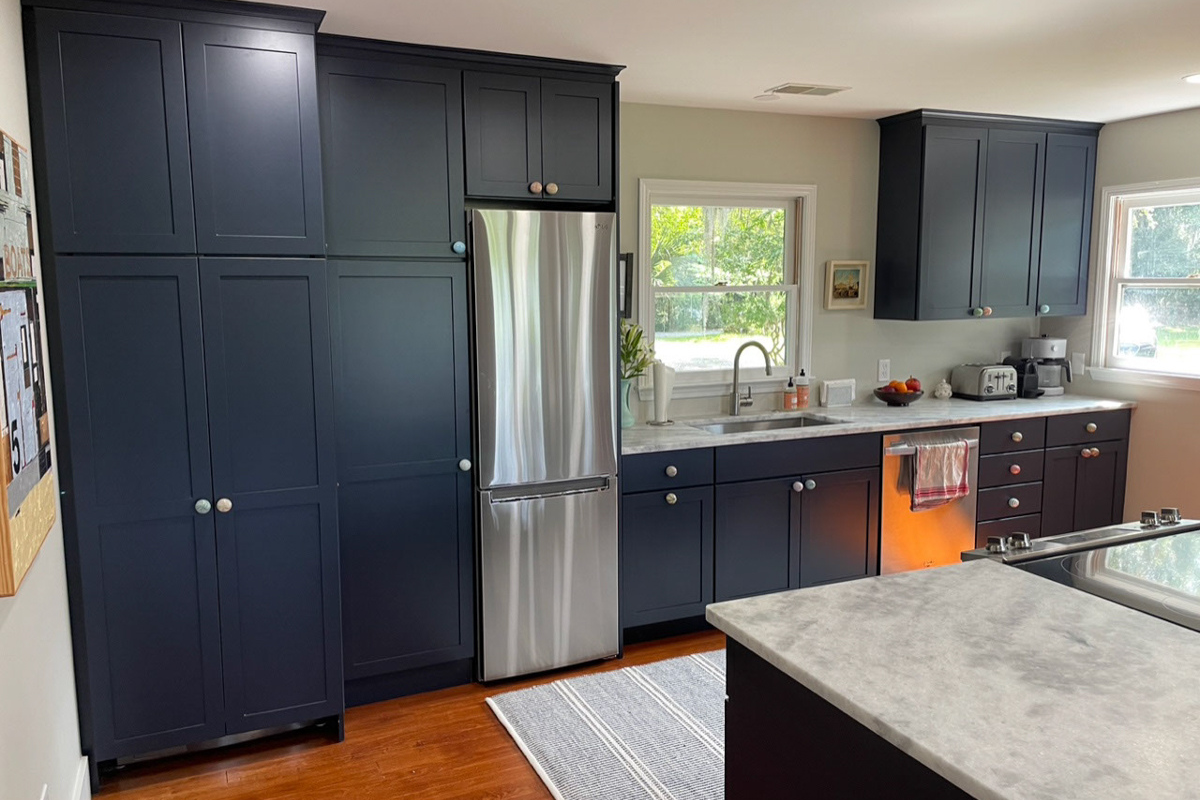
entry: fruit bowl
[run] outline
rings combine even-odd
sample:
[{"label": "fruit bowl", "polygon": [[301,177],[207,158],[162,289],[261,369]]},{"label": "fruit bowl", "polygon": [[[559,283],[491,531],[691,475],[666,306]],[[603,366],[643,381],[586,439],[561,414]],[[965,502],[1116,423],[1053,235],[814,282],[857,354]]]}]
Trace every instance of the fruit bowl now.
[{"label": "fruit bowl", "polygon": [[881,389],[877,388],[874,391],[874,396],[891,406],[907,406],[917,401],[924,395],[923,391],[908,392],[903,394],[896,392],[886,392]]}]

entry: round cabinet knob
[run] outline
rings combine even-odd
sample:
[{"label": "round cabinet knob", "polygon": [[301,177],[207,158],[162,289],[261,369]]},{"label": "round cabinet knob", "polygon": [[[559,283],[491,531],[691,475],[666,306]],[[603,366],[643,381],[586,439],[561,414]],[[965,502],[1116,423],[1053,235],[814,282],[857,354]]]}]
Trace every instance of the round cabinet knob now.
[{"label": "round cabinet knob", "polygon": [[543,186],[541,182],[535,181],[530,184],[529,189],[530,192],[536,194],[541,194],[543,190]]},{"label": "round cabinet knob", "polygon": [[795,481],[792,485],[793,491],[799,493],[804,491],[804,486],[803,482],[799,481]]},{"label": "round cabinet knob", "polygon": [[231,511],[233,507],[233,504],[231,500],[227,498],[219,498],[216,503],[216,508],[219,513],[227,513]]},{"label": "round cabinet knob", "polygon": [[983,307],[983,316],[988,317],[992,316],[994,310],[990,307]]},{"label": "round cabinet knob", "polygon": [[805,489],[811,491],[818,487],[815,480],[809,479],[804,482]]},{"label": "round cabinet knob", "polygon": [[463,472],[467,472],[471,470],[472,466],[472,462],[468,459],[463,458],[458,462],[458,466],[459,470]]},{"label": "round cabinet knob", "polygon": [[1016,431],[1011,434],[1011,440],[1016,443],[1019,443],[1023,441],[1023,435],[1020,431]]},{"label": "round cabinet knob", "polygon": [[467,248],[464,242],[460,241],[455,241],[452,246],[452,251],[457,254],[464,254]]},{"label": "round cabinet knob", "polygon": [[1096,433],[1099,427],[1094,423],[1088,423],[1085,427],[1086,432],[1090,434],[1092,433]]},{"label": "round cabinet knob", "polygon": [[666,503],[669,505],[673,505],[677,503],[677,498],[676,494],[672,493],[667,493],[665,497]]},{"label": "round cabinet knob", "polygon": [[977,307],[971,310],[971,314],[975,317],[984,317],[984,309]]},{"label": "round cabinet knob", "polygon": [[1081,453],[1082,458],[1092,458],[1092,451],[1088,448],[1084,448]]},{"label": "round cabinet knob", "polygon": [[1010,473],[1015,476],[1021,474],[1022,470],[1021,466],[1018,464],[1012,464],[1009,469]]},{"label": "round cabinet knob", "polygon": [[1017,497],[1013,497],[1008,499],[1008,507],[1015,509],[1020,506],[1020,501]]},{"label": "round cabinet knob", "polygon": [[195,502],[194,507],[196,512],[202,515],[207,514],[212,510],[212,505],[210,501],[206,499],[200,499]]},{"label": "round cabinet knob", "polygon": [[1044,315],[1050,313],[1052,307],[1044,304],[1039,307],[1039,313]]},{"label": "round cabinet knob", "polygon": [[559,188],[556,183],[551,182],[551,183],[546,184],[545,189],[546,194],[551,195],[555,195],[559,192]]},{"label": "round cabinet knob", "polygon": [[678,473],[677,467],[673,465],[668,465],[665,470],[666,476],[672,478],[676,477]]},{"label": "round cabinet knob", "polygon": [[1094,447],[1090,449],[1091,457],[1095,458],[1096,457],[1100,456],[1101,452],[1098,448]]}]

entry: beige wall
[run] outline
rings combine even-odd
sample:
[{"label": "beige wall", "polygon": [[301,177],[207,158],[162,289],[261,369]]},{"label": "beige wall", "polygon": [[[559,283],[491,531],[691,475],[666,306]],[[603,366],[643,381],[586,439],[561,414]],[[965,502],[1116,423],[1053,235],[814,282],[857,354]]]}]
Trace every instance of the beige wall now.
[{"label": "beige wall", "polygon": [[[61,524],[55,524],[15,598],[0,599],[0,797],[4,800],[39,800],[45,785],[49,800],[75,800],[76,779],[87,776],[80,772],[81,762],[70,639]],[[25,90],[19,0],[0,0],[0,128],[27,146],[31,145]],[[88,797],[86,780],[82,792]]]},{"label": "beige wall", "polygon": [[[950,367],[965,362],[995,359],[1001,349],[1011,349],[1036,330],[1034,321],[974,320],[917,323],[874,320],[871,301],[866,310],[829,312],[822,309],[825,262],[832,259],[874,260],[878,165],[878,127],[875,121],[630,104],[621,107],[621,179],[622,251],[636,251],[638,179],[655,178],[807,184],[818,186],[816,237],[817,284],[813,336],[813,372],[819,379],[856,378],[861,402],[878,402],[869,398],[880,358],[891,358],[893,377],[903,378],[912,373],[930,385],[947,375]],[[672,402],[672,414],[682,416],[729,410],[727,398]],[[778,409],[776,395],[758,405]]]},{"label": "beige wall", "polygon": [[[1086,394],[1136,400],[1140,405],[1134,415],[1126,503],[1126,519],[1132,518],[1142,509],[1157,509],[1165,505],[1181,506],[1188,517],[1200,516],[1200,508],[1189,500],[1200,484],[1200,467],[1193,455],[1200,452],[1200,392],[1101,382],[1085,378],[1076,382],[1072,390]],[[1200,108],[1191,110],[1124,121],[1107,125],[1100,133],[1097,163],[1097,200],[1092,252],[1092,288],[1097,280],[1097,242],[1099,235],[1100,193],[1103,187],[1182,178],[1200,178]],[[1070,351],[1090,353],[1093,321],[1092,315],[1084,318],[1043,322],[1043,333],[1070,337]]]}]

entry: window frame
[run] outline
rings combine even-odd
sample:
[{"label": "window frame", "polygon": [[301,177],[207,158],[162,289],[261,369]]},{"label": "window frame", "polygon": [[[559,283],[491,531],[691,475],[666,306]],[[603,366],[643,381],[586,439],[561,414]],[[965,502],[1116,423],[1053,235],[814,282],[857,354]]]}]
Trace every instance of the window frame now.
[{"label": "window frame", "polygon": [[[759,358],[743,365],[740,378],[741,385],[777,390],[802,368],[811,372],[811,345],[814,309],[815,237],[817,186],[813,185],[704,181],[643,178],[639,180],[636,319],[644,329],[648,341],[653,347],[655,332],[655,294],[649,260],[651,252],[651,209],[653,205],[693,205],[785,208],[784,282],[776,286],[740,286],[704,287],[703,291],[726,294],[741,291],[782,291],[788,294],[785,330],[787,364],[776,365],[773,375],[767,376]],[[727,395],[732,389],[732,363],[728,369],[679,372],[672,397],[709,397]],[[640,399],[646,400],[654,397],[650,375],[643,375],[637,384]],[[701,293],[701,287],[694,287],[692,292],[677,289],[666,293]]]},{"label": "window frame", "polygon": [[1200,391],[1200,375],[1147,369],[1133,358],[1116,355],[1116,319],[1122,287],[1167,288],[1200,288],[1200,279],[1140,278],[1126,277],[1124,273],[1128,258],[1129,213],[1138,208],[1200,201],[1200,177],[1111,186],[1102,189],[1100,231],[1098,239],[1098,265],[1094,304],[1096,318],[1092,333],[1092,365],[1087,372],[1098,381],[1159,386]]}]

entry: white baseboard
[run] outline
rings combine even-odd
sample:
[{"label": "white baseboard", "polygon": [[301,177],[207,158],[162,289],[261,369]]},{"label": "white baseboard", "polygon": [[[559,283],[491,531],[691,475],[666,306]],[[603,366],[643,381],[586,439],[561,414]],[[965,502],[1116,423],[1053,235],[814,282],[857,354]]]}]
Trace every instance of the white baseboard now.
[{"label": "white baseboard", "polygon": [[70,800],[91,800],[91,793],[90,778],[88,766],[88,757],[82,756],[78,767],[73,790]]}]

